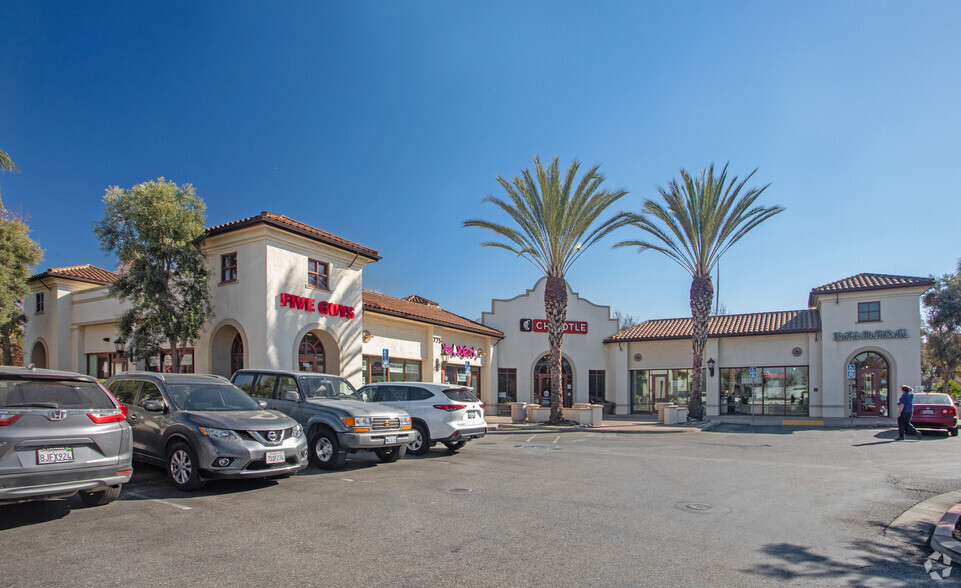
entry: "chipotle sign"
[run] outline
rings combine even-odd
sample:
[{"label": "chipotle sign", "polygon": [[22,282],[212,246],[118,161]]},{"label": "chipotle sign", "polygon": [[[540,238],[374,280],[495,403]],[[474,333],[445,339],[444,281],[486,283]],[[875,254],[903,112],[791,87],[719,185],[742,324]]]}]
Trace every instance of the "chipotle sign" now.
[{"label": "chipotle sign", "polygon": [[[531,332],[546,333],[548,330],[548,323],[546,319],[538,319],[522,318],[520,321],[520,332]],[[565,321],[564,330],[564,334],[586,334],[588,331],[588,323],[584,321]]]},{"label": "chipotle sign", "polygon": [[308,312],[317,312],[331,316],[337,316],[349,319],[355,318],[355,308],[350,306],[333,303],[326,301],[320,301],[287,293],[280,293],[280,306],[301,310]]}]

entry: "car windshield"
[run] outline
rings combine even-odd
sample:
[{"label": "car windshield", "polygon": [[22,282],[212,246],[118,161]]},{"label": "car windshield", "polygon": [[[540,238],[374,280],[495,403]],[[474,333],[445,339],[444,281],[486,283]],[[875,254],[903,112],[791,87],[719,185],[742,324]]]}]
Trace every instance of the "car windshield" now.
[{"label": "car windshield", "polygon": [[0,409],[7,408],[91,409],[114,409],[115,405],[98,383],[92,382],[61,379],[2,379],[0,383]]},{"label": "car windshield", "polygon": [[301,388],[308,399],[315,398],[343,399],[362,400],[357,392],[347,380],[339,377],[322,375],[301,375],[299,377]]},{"label": "car windshield", "polygon": [[190,383],[188,384],[167,384],[167,390],[174,405],[181,410],[210,411],[261,410],[261,406],[249,396],[231,384],[214,384]]},{"label": "car windshield", "polygon": [[914,404],[945,405],[951,405],[952,402],[949,396],[942,394],[914,394]]},{"label": "car windshield", "polygon": [[444,393],[450,400],[458,402],[479,402],[479,399],[472,393],[472,389],[468,388],[451,388],[443,391]]}]

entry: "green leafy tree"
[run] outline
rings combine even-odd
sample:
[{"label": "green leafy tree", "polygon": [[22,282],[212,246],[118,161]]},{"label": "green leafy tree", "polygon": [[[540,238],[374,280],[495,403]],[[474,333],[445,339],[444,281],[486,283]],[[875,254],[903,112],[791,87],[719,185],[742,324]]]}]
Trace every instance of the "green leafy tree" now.
[{"label": "green leafy tree", "polygon": [[13,360],[11,352],[12,346],[11,337],[16,338],[18,333],[22,334],[22,325],[26,322],[21,303],[30,292],[27,282],[30,275],[30,267],[39,263],[43,256],[43,250],[29,235],[30,231],[25,218],[21,215],[6,208],[0,202],[0,348],[2,348],[2,360],[5,365],[11,365]]},{"label": "green leafy tree", "polygon": [[210,272],[206,265],[203,246],[205,235],[205,205],[189,183],[180,187],[162,178],[129,188],[110,187],[105,193],[103,218],[94,228],[104,250],[116,254],[121,264],[120,278],[111,285],[111,293],[131,306],[120,316],[119,333],[133,359],[147,358],[160,350],[162,342],[166,342],[171,350],[174,371],[179,373],[181,357],[213,314],[210,301],[209,284]]},{"label": "green leafy tree", "polygon": [[494,204],[511,218],[511,225],[475,219],[465,221],[464,226],[490,230],[504,240],[483,242],[481,246],[505,249],[527,260],[540,270],[547,279],[544,297],[550,352],[551,404],[550,423],[558,424],[562,421],[561,371],[563,332],[567,309],[567,289],[566,274],[570,267],[589,247],[625,222],[620,214],[599,222],[601,216],[609,206],[628,193],[624,190],[610,191],[601,188],[605,178],[598,171],[599,165],[593,166],[577,179],[580,163],[574,159],[565,174],[561,174],[558,158],[554,157],[547,170],[535,155],[533,173],[529,168],[511,180],[499,175],[496,179],[508,196],[507,200],[489,195],[482,201]]},{"label": "green leafy tree", "polygon": [[934,285],[921,297],[926,310],[926,338],[923,350],[923,358],[934,367],[934,373],[942,379],[944,392],[948,393],[948,387],[961,363],[961,273],[953,275],[946,275],[936,279]]},{"label": "green leafy tree", "polygon": [[662,253],[683,267],[693,277],[690,292],[693,331],[692,336],[693,352],[691,394],[688,406],[691,420],[703,420],[704,408],[701,398],[703,358],[708,336],[708,324],[714,292],[711,274],[721,257],[729,248],[762,222],[784,210],[781,206],[763,207],[753,204],[769,185],[741,192],[756,170],[739,182],[737,177],[727,179],[727,164],[717,176],[712,165],[695,178],[681,168],[681,183],[672,178],[667,188],[657,188],[663,202],[646,199],[641,214],[627,213],[628,223],[647,233],[652,240],[630,240],[617,243],[614,247],[638,247],[639,251],[653,250]]}]

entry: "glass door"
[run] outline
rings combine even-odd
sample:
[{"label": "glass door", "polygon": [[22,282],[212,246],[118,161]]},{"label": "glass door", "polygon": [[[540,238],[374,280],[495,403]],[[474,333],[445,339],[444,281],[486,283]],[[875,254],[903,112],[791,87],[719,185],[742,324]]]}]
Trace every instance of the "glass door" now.
[{"label": "glass door", "polygon": [[882,407],[880,389],[880,370],[873,368],[862,368],[857,371],[857,416],[881,416],[882,412]]},{"label": "glass door", "polygon": [[665,403],[669,402],[669,394],[668,379],[666,374],[651,375],[652,403],[650,410],[655,411],[655,405],[659,403]]}]

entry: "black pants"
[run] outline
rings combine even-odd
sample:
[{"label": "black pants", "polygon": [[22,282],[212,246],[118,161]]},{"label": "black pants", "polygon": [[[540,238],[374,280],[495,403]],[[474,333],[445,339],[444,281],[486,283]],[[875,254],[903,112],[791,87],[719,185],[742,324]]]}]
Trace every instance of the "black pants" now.
[{"label": "black pants", "polygon": [[917,429],[911,424],[912,413],[908,412],[902,412],[902,414],[898,416],[898,438],[904,438],[906,431],[912,435],[917,435],[918,433]]}]

